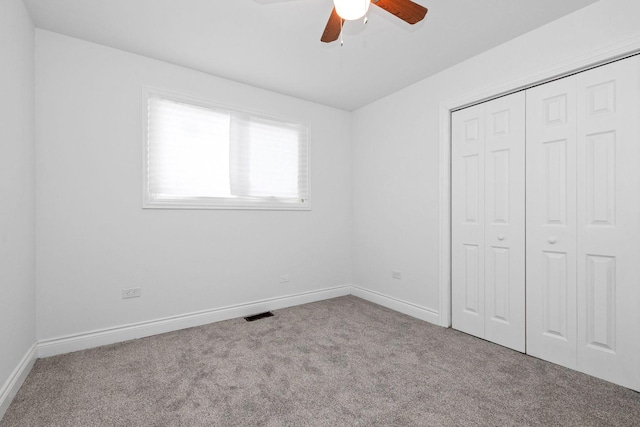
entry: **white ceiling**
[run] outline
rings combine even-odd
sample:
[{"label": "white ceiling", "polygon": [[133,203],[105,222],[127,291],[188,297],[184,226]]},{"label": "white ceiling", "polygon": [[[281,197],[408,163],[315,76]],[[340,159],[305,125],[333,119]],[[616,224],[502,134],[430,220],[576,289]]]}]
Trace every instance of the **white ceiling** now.
[{"label": "white ceiling", "polygon": [[362,106],[596,1],[592,0],[414,0],[430,9],[426,19],[412,27],[372,4],[367,26],[360,21],[346,22],[344,30],[344,45],[320,43],[320,37],[333,6],[332,0],[24,0],[37,27],[187,67],[248,84],[350,111]]}]

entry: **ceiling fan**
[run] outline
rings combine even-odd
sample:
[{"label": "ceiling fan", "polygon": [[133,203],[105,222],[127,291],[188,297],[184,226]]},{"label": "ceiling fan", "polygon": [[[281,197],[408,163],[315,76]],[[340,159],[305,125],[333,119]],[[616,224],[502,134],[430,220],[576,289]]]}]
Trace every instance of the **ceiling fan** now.
[{"label": "ceiling fan", "polygon": [[321,38],[322,42],[329,43],[337,40],[340,36],[342,29],[342,25],[345,20],[356,20],[365,17],[368,11],[370,4],[372,3],[408,23],[412,25],[420,21],[426,16],[428,9],[410,0],[334,0],[334,7],[328,21]]}]

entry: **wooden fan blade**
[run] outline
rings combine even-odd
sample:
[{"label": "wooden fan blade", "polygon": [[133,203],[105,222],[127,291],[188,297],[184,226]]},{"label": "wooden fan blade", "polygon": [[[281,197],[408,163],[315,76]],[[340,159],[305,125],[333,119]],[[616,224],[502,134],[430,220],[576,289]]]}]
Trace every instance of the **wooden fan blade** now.
[{"label": "wooden fan blade", "polygon": [[333,42],[339,38],[343,21],[337,13],[335,7],[334,8],[330,16],[321,38],[321,41],[327,43]]},{"label": "wooden fan blade", "polygon": [[372,0],[372,3],[392,14],[406,22],[412,25],[422,20],[426,16],[428,9],[409,0]]}]

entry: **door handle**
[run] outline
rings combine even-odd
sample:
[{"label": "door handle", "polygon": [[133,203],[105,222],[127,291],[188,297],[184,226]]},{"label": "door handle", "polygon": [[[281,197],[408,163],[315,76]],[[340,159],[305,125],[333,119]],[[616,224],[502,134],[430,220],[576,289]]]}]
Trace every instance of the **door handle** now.
[{"label": "door handle", "polygon": [[497,238],[501,241],[505,239],[505,235],[503,234],[498,234]]},{"label": "door handle", "polygon": [[555,244],[557,242],[557,238],[556,236],[552,236],[548,238],[548,242],[551,244]]}]

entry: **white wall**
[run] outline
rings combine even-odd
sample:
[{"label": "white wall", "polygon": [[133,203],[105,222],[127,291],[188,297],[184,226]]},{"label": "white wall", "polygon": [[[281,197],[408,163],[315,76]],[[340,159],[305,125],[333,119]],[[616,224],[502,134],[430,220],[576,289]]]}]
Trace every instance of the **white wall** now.
[{"label": "white wall", "polygon": [[[345,112],[233,82],[180,67],[37,29],[36,42],[37,263],[38,339],[46,339],[186,313],[348,284],[351,280],[351,176],[350,115]],[[310,122],[311,146],[311,211],[142,210],[142,89],[145,85],[233,106]],[[121,300],[121,288],[141,286],[142,298]],[[280,274],[290,274],[291,283],[279,284]]]},{"label": "white wall", "polygon": [[[390,96],[357,110],[353,115],[353,172],[354,212],[353,259],[354,283],[361,287],[434,310],[439,310],[439,258],[438,249],[439,219],[438,214],[439,104],[446,100],[528,75],[533,71],[551,66],[568,58],[640,35],[638,21],[640,2],[633,0],[601,0],[596,3],[462,63]],[[391,279],[391,269],[402,271],[402,281]]]},{"label": "white wall", "polygon": [[14,370],[35,341],[34,189],[34,28],[21,0],[1,0],[0,5],[0,396]]},{"label": "white wall", "polygon": [[[437,311],[438,305],[438,108],[440,101],[520,76],[563,59],[640,33],[635,21],[640,3],[626,0],[604,0],[467,61],[351,114],[45,31],[36,30],[37,248],[38,339],[46,339],[163,317],[346,284],[352,281],[361,287]],[[312,123],[312,212],[202,211],[141,210],[141,89],[143,84],[248,109],[288,116]],[[143,298],[122,301],[119,290],[132,286],[141,286]],[[279,274],[291,274],[291,284],[278,284]],[[391,269],[402,271],[402,281],[391,279]]]}]

